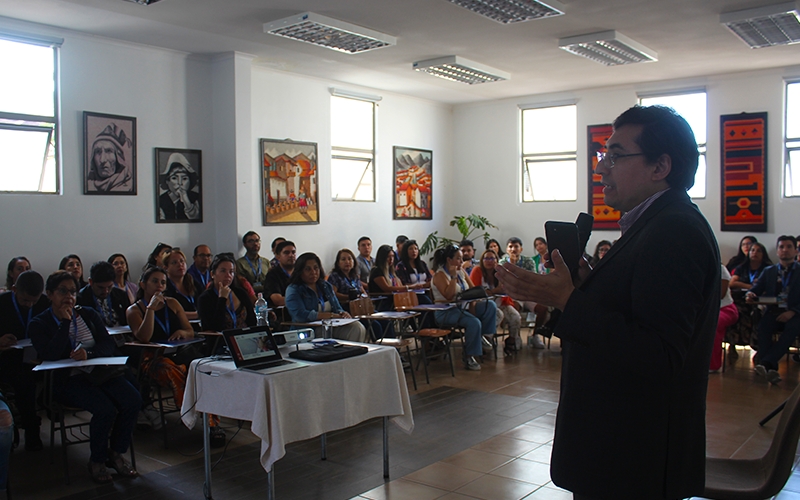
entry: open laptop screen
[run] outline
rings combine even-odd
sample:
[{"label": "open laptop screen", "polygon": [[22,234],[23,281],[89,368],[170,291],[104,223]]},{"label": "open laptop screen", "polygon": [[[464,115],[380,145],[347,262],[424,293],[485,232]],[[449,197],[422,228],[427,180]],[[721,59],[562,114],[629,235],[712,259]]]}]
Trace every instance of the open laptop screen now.
[{"label": "open laptop screen", "polygon": [[224,331],[223,334],[232,356],[237,367],[244,367],[265,362],[282,359],[281,355],[269,330],[268,326],[257,327]]}]

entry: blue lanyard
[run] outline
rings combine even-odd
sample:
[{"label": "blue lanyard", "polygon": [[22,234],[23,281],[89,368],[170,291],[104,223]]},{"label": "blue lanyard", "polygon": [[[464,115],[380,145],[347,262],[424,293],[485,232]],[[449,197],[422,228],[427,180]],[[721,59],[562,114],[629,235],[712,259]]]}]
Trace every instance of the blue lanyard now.
[{"label": "blue lanyard", "polygon": [[[71,344],[73,348],[77,345],[77,311],[73,310],[73,314],[72,321],[73,331],[71,335],[69,335],[69,339]],[[56,325],[60,325],[61,321],[54,313],[54,312],[51,306],[49,309],[52,317]]]},{"label": "blue lanyard", "polygon": [[755,280],[759,275],[759,274],[758,270],[754,271],[748,271],[749,277],[749,281],[752,285],[753,284]]},{"label": "blue lanyard", "polygon": [[[165,333],[168,338],[170,335],[170,324],[168,310],[168,306],[165,300],[164,306],[166,326],[158,317],[157,319],[157,314],[154,309],[154,319],[162,329]],[[146,315],[147,306],[142,299],[142,303],[145,307],[145,313]]]},{"label": "blue lanyard", "polygon": [[351,280],[346,278],[347,283],[351,286],[351,288],[358,290],[360,290],[361,287],[360,283],[360,279],[356,278]]},{"label": "blue lanyard", "polygon": [[357,257],[365,264],[368,269],[370,269],[372,266],[370,260],[369,260],[365,257],[361,256]]},{"label": "blue lanyard", "polygon": [[[456,279],[457,277],[459,287],[462,291],[466,289],[466,285],[461,276],[459,272],[457,270],[456,275]],[[452,277],[447,269],[443,270],[452,281]]]},{"label": "blue lanyard", "polygon": [[173,281],[170,279],[169,281],[173,286],[178,294],[184,297],[187,301],[193,305],[195,304],[195,300],[194,297],[189,296],[185,295],[182,293],[180,291]]},{"label": "blue lanyard", "polygon": [[[226,299],[226,309],[232,320],[232,327],[233,329],[237,328],[237,319],[235,311],[233,307],[233,302],[232,297],[228,296],[230,298]],[[212,287],[213,293],[219,297],[217,289]]]},{"label": "blue lanyard", "polygon": [[317,293],[318,299],[320,303],[320,311],[324,311],[325,298],[324,294],[320,285],[316,285],[317,289]]},{"label": "blue lanyard", "polygon": [[24,320],[15,297],[15,293],[12,293],[12,300],[16,313],[21,324],[22,324],[25,331],[25,338],[27,338],[27,327],[31,319],[32,315],[32,308],[28,308],[28,314],[27,321]]},{"label": "blue lanyard", "polygon": [[257,281],[262,272],[261,258],[257,258],[257,264],[258,262],[257,271],[256,268],[247,256],[245,254],[245,258],[254,274],[254,279]]},{"label": "blue lanyard", "polygon": [[208,283],[210,278],[210,272],[208,269],[203,275],[198,272],[202,284],[204,289],[207,288]]},{"label": "blue lanyard", "polygon": [[793,273],[793,267],[791,270],[787,269],[784,273],[782,273],[780,277],[782,285],[782,293],[788,293],[789,284]]}]

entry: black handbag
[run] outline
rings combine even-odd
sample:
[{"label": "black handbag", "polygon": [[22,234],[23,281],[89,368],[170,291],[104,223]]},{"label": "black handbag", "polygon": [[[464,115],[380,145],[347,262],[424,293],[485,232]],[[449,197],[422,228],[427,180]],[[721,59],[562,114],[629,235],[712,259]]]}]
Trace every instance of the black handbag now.
[{"label": "black handbag", "polygon": [[477,286],[464,291],[457,295],[456,300],[459,301],[464,301],[480,299],[484,299],[488,297],[485,288]]}]

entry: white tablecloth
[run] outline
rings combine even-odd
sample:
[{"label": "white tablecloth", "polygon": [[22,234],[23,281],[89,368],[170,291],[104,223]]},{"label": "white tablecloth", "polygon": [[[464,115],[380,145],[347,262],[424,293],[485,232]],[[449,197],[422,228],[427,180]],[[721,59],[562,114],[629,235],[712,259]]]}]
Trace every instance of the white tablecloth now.
[{"label": "white tablecloth", "polygon": [[396,348],[370,345],[368,354],[326,363],[311,363],[303,368],[266,375],[253,372],[236,370],[233,361],[194,360],[188,372],[186,390],[182,409],[183,421],[187,427],[193,428],[200,411],[252,422],[251,431],[262,440],[260,461],[265,470],[270,471],[274,463],[284,455],[286,444],[318,436],[324,433],[349,427],[374,417],[387,416],[404,432],[412,433],[414,425],[404,372]]}]

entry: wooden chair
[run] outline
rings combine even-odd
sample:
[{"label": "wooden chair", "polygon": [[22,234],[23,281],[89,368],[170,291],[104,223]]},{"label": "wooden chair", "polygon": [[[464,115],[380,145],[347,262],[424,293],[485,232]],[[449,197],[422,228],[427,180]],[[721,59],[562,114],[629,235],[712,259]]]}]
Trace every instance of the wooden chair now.
[{"label": "wooden chair", "polygon": [[790,476],[800,435],[800,386],[798,386],[786,402],[769,448],[765,455],[756,459],[744,459],[706,458],[706,472],[704,498],[724,500],[763,500],[777,494],[784,486]]}]

